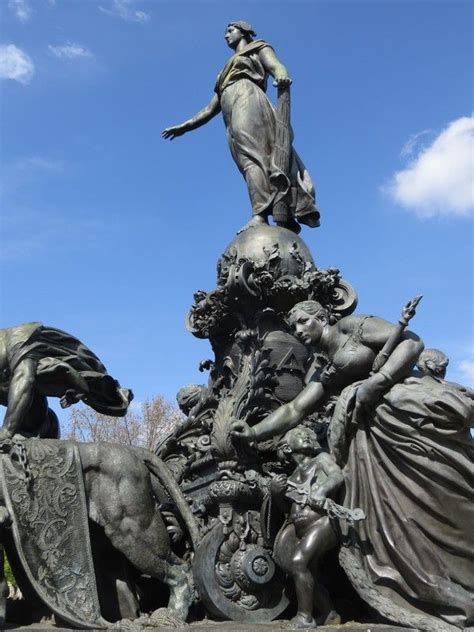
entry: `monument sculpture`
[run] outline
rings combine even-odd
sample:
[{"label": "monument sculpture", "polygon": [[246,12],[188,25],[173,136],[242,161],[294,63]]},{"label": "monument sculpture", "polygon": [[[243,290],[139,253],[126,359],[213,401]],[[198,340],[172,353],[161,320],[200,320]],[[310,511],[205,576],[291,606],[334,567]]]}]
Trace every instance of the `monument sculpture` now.
[{"label": "monument sculpture", "polygon": [[297,466],[288,479],[284,474],[276,475],[270,484],[270,492],[280,504],[280,509],[289,517],[278,534],[274,546],[274,554],[280,566],[286,569],[293,577],[297,599],[298,612],[292,620],[293,627],[314,627],[316,623],[313,614],[315,603],[324,623],[341,623],[341,618],[335,610],[329,594],[322,584],[315,586],[317,574],[316,565],[319,559],[329,550],[335,547],[337,543],[336,533],[331,524],[326,506],[332,502],[329,497],[335,494],[343,482],[343,472],[329,453],[322,451],[315,434],[310,428],[300,426],[292,429],[285,434],[279,445],[283,455],[290,455]]},{"label": "monument sculpture", "polygon": [[[157,456],[147,450],[104,443],[93,444],[60,441],[56,415],[47,405],[47,396],[59,396],[64,407],[81,400],[101,413],[117,416],[125,415],[133,395],[108,374],[100,359],[77,338],[63,331],[37,323],[29,323],[0,331],[1,401],[7,408],[0,436],[1,461],[0,516],[3,539],[10,560],[28,595],[29,588],[65,622],[80,628],[105,628],[109,620],[139,616],[139,604],[132,569],[162,581],[170,589],[169,610],[181,619],[185,620],[192,601],[192,582],[190,566],[171,551],[169,535],[156,501],[165,502],[171,497],[187,528],[192,543],[197,541],[197,526],[184,497],[168,470]],[[91,545],[88,520],[99,528]],[[97,573],[103,554],[106,560],[106,570]],[[55,433],[57,438],[43,438]],[[5,614],[3,606],[0,612],[4,620]],[[100,596],[96,586],[103,588]]]},{"label": "monument sculpture", "polygon": [[[474,447],[470,432],[474,418],[474,390],[445,380],[448,358],[438,349],[425,349],[422,340],[408,328],[422,296],[407,302],[396,325],[376,316],[355,314],[358,295],[337,268],[320,269],[299,234],[301,224],[318,225],[312,182],[293,149],[289,113],[290,78],[271,47],[244,21],[229,23],[224,38],[235,52],[219,75],[212,102],[188,122],[164,130],[163,137],[172,139],[202,125],[222,110],[232,155],[248,186],[253,217],[224,250],[218,262],[215,289],[196,292],[185,322],[192,335],[210,341],[214,357],[200,363],[199,370],[209,372],[207,383],[183,386],[176,397],[185,420],[159,442],[156,453],[106,444],[84,444],[58,440],[57,420],[47,404],[46,396],[60,397],[64,407],[80,401],[109,414],[125,414],[132,394],[109,375],[98,358],[72,335],[34,323],[0,331],[0,393],[7,410],[0,440],[0,534],[9,559],[29,598],[39,597],[60,619],[78,628],[103,628],[126,617],[153,628],[162,605],[175,622],[203,616],[255,624],[286,618],[289,629],[305,629],[352,620],[388,622],[427,632],[460,632],[474,627]],[[276,112],[265,94],[267,75],[273,76],[279,92]],[[5,618],[5,600],[0,596],[0,621]],[[169,600],[161,591],[161,583],[169,588]]]},{"label": "monument sculpture", "polygon": [[[310,177],[303,164],[291,146],[291,130],[289,126],[289,87],[291,83],[287,70],[278,59],[272,47],[266,41],[253,39],[256,34],[246,21],[236,21],[228,25],[225,34],[225,40],[234,53],[217,77],[214,95],[209,104],[190,119],[181,124],[166,128],[162,134],[164,138],[173,139],[205,124],[222,111],[227,133],[227,140],[233,158],[246,181],[251,202],[253,216],[247,226],[255,226],[268,222],[268,215],[272,215],[277,224],[299,233],[301,223],[313,227],[319,225],[319,213],[315,207],[314,188]],[[268,74],[274,78],[274,85],[279,89],[279,106],[276,113],[265,94]]]}]

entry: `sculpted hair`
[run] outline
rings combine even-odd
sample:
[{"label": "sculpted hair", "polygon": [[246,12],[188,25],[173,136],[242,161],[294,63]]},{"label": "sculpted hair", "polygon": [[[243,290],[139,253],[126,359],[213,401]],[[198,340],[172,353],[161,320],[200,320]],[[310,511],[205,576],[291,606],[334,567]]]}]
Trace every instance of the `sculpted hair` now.
[{"label": "sculpted hair", "polygon": [[202,385],[195,384],[192,384],[181,387],[178,392],[176,398],[179,408],[186,414],[198,403],[203,389]]},{"label": "sculpted hair", "polygon": [[305,312],[310,315],[315,317],[322,322],[329,323],[330,321],[328,312],[319,302],[311,300],[307,300],[296,304],[289,312],[289,318],[293,315],[296,310],[300,310]]},{"label": "sculpted hair", "polygon": [[256,36],[256,32],[254,31],[249,23],[245,21],[235,21],[229,23],[228,26],[233,26],[237,28],[250,40],[254,37]]},{"label": "sculpted hair", "polygon": [[[291,429],[279,440],[277,447],[277,456],[282,463],[286,463],[290,461],[289,457],[292,451],[289,444],[293,435],[301,431],[301,425]],[[320,444],[316,434],[310,427],[304,426],[304,430],[308,433],[316,445],[316,447],[320,448]]]},{"label": "sculpted hair", "polygon": [[417,363],[417,367],[423,372],[429,371],[428,370],[426,363],[430,361],[434,363],[439,367],[447,367],[449,363],[449,358],[440,350],[433,348],[429,348],[422,351],[419,358]]}]

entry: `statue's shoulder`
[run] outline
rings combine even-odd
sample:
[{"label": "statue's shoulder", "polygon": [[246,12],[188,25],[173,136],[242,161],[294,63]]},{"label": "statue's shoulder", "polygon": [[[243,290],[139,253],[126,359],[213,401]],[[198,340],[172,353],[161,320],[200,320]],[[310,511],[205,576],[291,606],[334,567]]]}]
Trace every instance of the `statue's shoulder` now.
[{"label": "statue's shoulder", "polygon": [[41,330],[43,325],[39,322],[29,322],[2,330],[3,338],[8,354],[11,355],[17,353],[18,349],[27,343],[37,331]]},{"label": "statue's shoulder", "polygon": [[259,39],[251,42],[240,52],[240,54],[249,55],[257,53],[267,47],[272,48],[270,44],[264,40]]},{"label": "statue's shoulder", "polygon": [[28,339],[32,334],[43,326],[41,322],[28,322],[2,330],[7,338],[20,340],[21,339]]}]

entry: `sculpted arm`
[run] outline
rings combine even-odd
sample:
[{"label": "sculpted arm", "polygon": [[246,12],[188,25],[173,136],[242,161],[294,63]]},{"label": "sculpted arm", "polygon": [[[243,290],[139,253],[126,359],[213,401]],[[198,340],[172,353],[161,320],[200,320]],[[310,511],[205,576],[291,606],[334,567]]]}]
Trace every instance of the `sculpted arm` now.
[{"label": "sculpted arm", "polygon": [[169,127],[162,131],[162,138],[173,140],[176,137],[180,136],[189,131],[191,131],[207,123],[221,111],[219,100],[216,94],[214,95],[210,102],[192,118],[179,125]]},{"label": "sculpted arm", "polygon": [[291,82],[288,72],[285,66],[280,62],[272,48],[267,46],[261,50],[259,54],[260,59],[265,69],[270,75],[274,77],[274,85],[280,87],[289,86]]},{"label": "sculpted arm", "polygon": [[[420,353],[424,347],[422,340],[415,334],[409,330],[405,330],[401,335],[400,341],[388,358],[381,370],[392,382],[396,382],[406,377],[415,365]],[[364,324],[363,337],[364,343],[378,352],[384,345],[395,330],[398,327],[381,318],[373,317],[366,320]]]},{"label": "sculpted arm", "polygon": [[35,389],[36,367],[36,361],[25,357],[20,363],[14,371],[9,385],[7,410],[3,424],[3,429],[11,436],[15,434],[18,430],[24,417],[28,411],[33,400]]},{"label": "sculpted arm", "polygon": [[[365,408],[375,404],[382,395],[389,390],[392,385],[408,376],[424,347],[423,343],[419,337],[406,329],[401,335],[400,341],[388,357],[381,369],[373,374],[360,385],[357,394],[357,402],[356,417]],[[382,319],[373,317],[365,321],[363,335],[364,344],[372,348],[375,352],[379,352],[398,327]]]},{"label": "sculpted arm", "polygon": [[312,494],[312,500],[318,505],[322,505],[325,499],[339,488],[343,482],[343,475],[341,469],[330,455],[325,453],[322,453],[317,457],[323,470],[327,477],[323,483],[315,488],[314,494]]},{"label": "sculpted arm", "polygon": [[243,422],[239,421],[233,423],[233,427],[232,434],[248,441],[260,441],[268,439],[279,434],[283,434],[300,423],[303,419],[315,410],[324,393],[324,388],[320,382],[310,382],[295,399],[277,409],[263,420],[251,428]]}]

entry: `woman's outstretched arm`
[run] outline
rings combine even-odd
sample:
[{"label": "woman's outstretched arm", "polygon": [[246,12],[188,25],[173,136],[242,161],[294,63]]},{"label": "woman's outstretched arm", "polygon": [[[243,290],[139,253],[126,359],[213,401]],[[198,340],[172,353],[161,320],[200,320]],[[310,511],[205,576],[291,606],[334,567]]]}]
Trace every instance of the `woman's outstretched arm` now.
[{"label": "woman's outstretched arm", "polygon": [[314,411],[324,394],[324,386],[319,382],[310,382],[296,398],[290,402],[280,407],[269,415],[263,420],[251,428],[243,421],[233,421],[231,433],[232,435],[243,439],[248,442],[255,441],[262,441],[270,438],[276,435],[283,434],[300,423],[306,417]]},{"label": "woman's outstretched arm", "polygon": [[191,131],[207,123],[221,111],[219,100],[216,94],[214,95],[210,102],[192,118],[179,125],[169,127],[164,129],[162,133],[163,138],[172,140],[176,137],[180,136],[187,132]]}]

